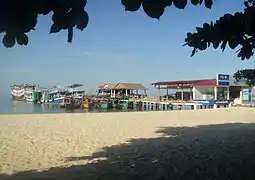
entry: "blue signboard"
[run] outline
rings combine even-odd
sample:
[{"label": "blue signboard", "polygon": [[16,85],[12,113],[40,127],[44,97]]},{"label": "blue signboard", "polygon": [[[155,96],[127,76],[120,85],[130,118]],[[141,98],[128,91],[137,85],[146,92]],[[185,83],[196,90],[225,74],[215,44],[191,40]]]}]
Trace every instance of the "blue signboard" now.
[{"label": "blue signboard", "polygon": [[243,89],[242,92],[242,100],[249,101],[250,98],[248,97],[250,96],[249,89]]},{"label": "blue signboard", "polygon": [[202,104],[208,105],[219,104],[227,104],[230,102],[227,100],[193,100],[193,103]]},{"label": "blue signboard", "polygon": [[230,82],[230,75],[226,74],[217,74],[217,85],[224,86],[229,86]]}]

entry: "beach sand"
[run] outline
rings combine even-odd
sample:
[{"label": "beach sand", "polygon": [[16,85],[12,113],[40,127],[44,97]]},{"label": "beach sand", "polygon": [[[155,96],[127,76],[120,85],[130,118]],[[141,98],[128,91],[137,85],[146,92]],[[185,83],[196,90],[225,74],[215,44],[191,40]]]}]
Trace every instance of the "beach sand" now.
[{"label": "beach sand", "polygon": [[255,109],[249,108],[234,108],[230,109],[156,112],[105,113],[61,114],[0,115],[0,179],[24,180],[29,179],[91,179],[162,179],[227,179],[255,179],[255,133]]}]

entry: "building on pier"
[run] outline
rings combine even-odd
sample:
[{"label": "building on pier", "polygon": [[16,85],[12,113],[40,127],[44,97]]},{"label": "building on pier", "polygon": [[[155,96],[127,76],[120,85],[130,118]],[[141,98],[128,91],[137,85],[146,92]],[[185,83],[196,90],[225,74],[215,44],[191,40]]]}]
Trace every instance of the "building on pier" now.
[{"label": "building on pier", "polygon": [[133,83],[118,83],[116,84],[107,84],[100,86],[97,92],[99,96],[104,96],[114,98],[117,96],[124,96],[135,97],[139,98],[147,96],[147,88],[141,84]]},{"label": "building on pier", "polygon": [[[174,81],[156,82],[152,83],[157,90],[157,101],[172,101],[189,102],[194,103],[199,105],[212,106],[216,107],[222,105],[226,105],[231,102],[235,102],[237,104],[244,104],[250,102],[251,96],[251,88],[245,83],[245,79],[235,83],[233,76],[226,74],[217,74],[215,78],[210,79],[192,80]],[[166,94],[162,95],[162,90],[166,90]],[[168,93],[173,91],[175,93]]]}]

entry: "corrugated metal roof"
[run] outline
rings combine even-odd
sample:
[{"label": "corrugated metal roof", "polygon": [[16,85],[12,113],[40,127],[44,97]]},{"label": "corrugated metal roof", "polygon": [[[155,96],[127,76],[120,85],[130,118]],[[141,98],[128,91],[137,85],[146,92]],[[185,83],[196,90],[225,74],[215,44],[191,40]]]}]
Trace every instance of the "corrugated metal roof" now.
[{"label": "corrugated metal roof", "polygon": [[152,85],[156,85],[171,86],[193,86],[191,87],[196,86],[215,86],[217,82],[216,83],[216,79],[205,79],[201,80],[188,80],[176,81],[172,81],[158,82],[152,83]]}]

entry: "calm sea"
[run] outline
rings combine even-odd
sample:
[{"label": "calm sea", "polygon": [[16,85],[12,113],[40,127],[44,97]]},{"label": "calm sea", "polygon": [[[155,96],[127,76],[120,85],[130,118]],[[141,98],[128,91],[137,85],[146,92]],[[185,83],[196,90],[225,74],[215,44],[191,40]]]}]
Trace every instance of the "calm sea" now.
[{"label": "calm sea", "polygon": [[0,94],[0,114],[31,114],[50,113],[77,113],[96,112],[101,112],[97,110],[95,110],[91,111],[79,109],[75,109],[74,111],[70,110],[66,110],[65,108],[60,108],[56,106],[52,105],[42,104],[35,104],[30,102],[14,101],[12,100],[10,95],[6,94]]}]

